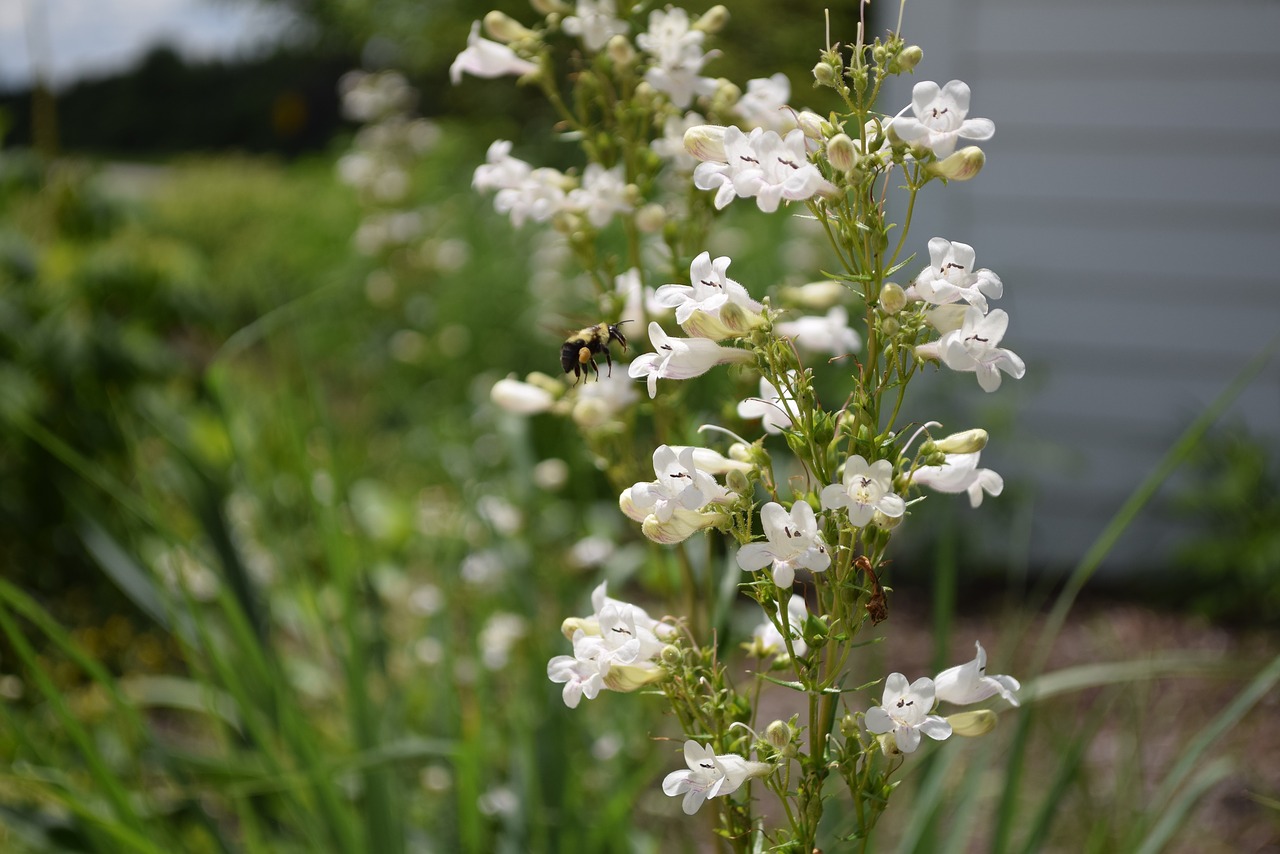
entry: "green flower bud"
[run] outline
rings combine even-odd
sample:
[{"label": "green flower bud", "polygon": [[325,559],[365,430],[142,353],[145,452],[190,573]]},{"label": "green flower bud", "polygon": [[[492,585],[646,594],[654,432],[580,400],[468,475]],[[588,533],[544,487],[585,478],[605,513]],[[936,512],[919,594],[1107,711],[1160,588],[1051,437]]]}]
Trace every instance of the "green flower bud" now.
[{"label": "green flower bud", "polygon": [[673,666],[680,664],[683,659],[683,653],[680,648],[672,644],[667,644],[662,649],[660,653],[660,658],[665,664]]},{"label": "green flower bud", "polygon": [[765,730],[765,739],[775,750],[782,751],[790,744],[793,738],[793,733],[791,727],[786,722],[779,720],[775,720]]},{"label": "green flower bud", "polygon": [[723,5],[718,4],[708,9],[690,28],[710,34],[714,34],[720,32],[728,22],[730,15],[728,9]]},{"label": "green flower bud", "polygon": [[534,38],[536,34],[509,16],[499,11],[494,10],[486,14],[483,20],[484,29],[493,40],[502,43],[509,43]]},{"label": "green flower bud", "polygon": [[879,298],[879,305],[882,311],[889,315],[895,315],[904,308],[907,302],[904,290],[894,282],[887,282],[881,287]]},{"label": "green flower bud", "polygon": [[839,730],[842,736],[847,739],[854,738],[858,735],[860,727],[856,718],[851,714],[845,714],[839,722]]},{"label": "green flower bud", "polygon": [[947,722],[951,725],[953,733],[958,736],[975,737],[984,735],[992,731],[996,727],[997,717],[993,710],[980,710],[957,713],[946,718]]},{"label": "green flower bud", "polygon": [[891,64],[890,71],[895,73],[908,72],[912,71],[922,59],[923,53],[922,49],[917,45],[912,45],[903,49],[898,55],[895,62]]},{"label": "green flower bud", "polygon": [[897,334],[901,326],[896,319],[892,317],[883,317],[880,321],[880,328],[883,334],[891,337]]},{"label": "green flower bud", "polygon": [[739,495],[748,495],[750,492],[750,484],[745,474],[738,470],[732,470],[726,476],[726,487],[729,491]]},{"label": "green flower bud", "polygon": [[838,133],[829,139],[827,143],[827,157],[832,167],[843,172],[847,172],[853,169],[856,162],[857,154],[854,144],[850,137],[843,133]]},{"label": "green flower bud", "polygon": [[948,180],[961,181],[966,181],[976,176],[985,163],[985,154],[978,146],[969,146],[955,152],[943,160],[926,164],[926,171],[931,175]]},{"label": "green flower bud", "polygon": [[802,637],[811,649],[819,648],[827,642],[829,634],[829,628],[817,615],[808,614],[802,628]]},{"label": "green flower bud", "polygon": [[666,223],[666,212],[662,205],[657,203],[651,203],[641,208],[636,214],[635,220],[637,226],[642,233],[650,234],[659,232]]},{"label": "green flower bud", "polygon": [[943,453],[952,454],[964,454],[977,452],[982,450],[986,447],[988,440],[988,433],[983,429],[975,428],[950,435],[934,443],[935,448]]},{"label": "green flower bud", "polygon": [[530,0],[531,7],[540,14],[544,15],[561,14],[572,11],[572,7],[558,0]]},{"label": "green flower bud", "polygon": [[811,71],[818,85],[827,86],[833,86],[837,79],[837,73],[828,62],[823,61],[815,65]]},{"label": "green flower bud", "polygon": [[623,66],[629,65],[635,61],[637,54],[630,42],[625,36],[619,34],[611,37],[606,46],[606,50],[609,56],[616,65]]},{"label": "green flower bud", "polygon": [[877,509],[872,518],[872,525],[879,529],[886,531],[892,530],[899,526],[903,520],[904,516],[892,517],[888,516]]}]

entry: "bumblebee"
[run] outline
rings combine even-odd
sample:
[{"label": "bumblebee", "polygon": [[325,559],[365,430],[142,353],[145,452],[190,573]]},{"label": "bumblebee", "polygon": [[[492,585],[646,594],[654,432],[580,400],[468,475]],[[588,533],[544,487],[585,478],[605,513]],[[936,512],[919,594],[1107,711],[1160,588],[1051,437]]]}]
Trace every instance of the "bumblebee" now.
[{"label": "bumblebee", "polygon": [[580,330],[567,337],[561,348],[561,365],[566,374],[572,371],[575,376],[575,384],[588,375],[588,368],[594,371],[598,381],[599,371],[594,359],[599,354],[605,355],[610,377],[612,364],[610,345],[615,340],[621,345],[624,353],[627,349],[627,340],[619,328],[626,321],[622,321],[617,324],[610,324],[603,322]]}]

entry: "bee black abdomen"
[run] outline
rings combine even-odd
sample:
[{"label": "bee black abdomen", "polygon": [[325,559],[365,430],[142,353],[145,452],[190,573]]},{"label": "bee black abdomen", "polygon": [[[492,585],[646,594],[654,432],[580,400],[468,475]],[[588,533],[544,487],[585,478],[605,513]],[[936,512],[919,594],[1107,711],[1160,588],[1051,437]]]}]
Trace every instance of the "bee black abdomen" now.
[{"label": "bee black abdomen", "polygon": [[561,364],[564,372],[568,373],[575,370],[578,366],[579,362],[579,353],[585,342],[580,339],[574,339],[565,342],[562,346],[561,353]]}]

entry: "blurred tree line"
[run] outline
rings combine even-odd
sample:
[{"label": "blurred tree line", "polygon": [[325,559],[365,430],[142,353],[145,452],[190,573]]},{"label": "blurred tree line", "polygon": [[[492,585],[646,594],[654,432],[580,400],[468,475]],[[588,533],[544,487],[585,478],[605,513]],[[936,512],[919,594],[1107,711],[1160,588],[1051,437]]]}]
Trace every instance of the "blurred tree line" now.
[{"label": "blurred tree line", "polygon": [[[471,23],[495,7],[518,19],[533,20],[534,14],[522,0],[501,0],[493,6],[458,0],[374,0],[360,4],[343,0],[253,0],[289,7],[299,22],[270,55],[238,60],[189,60],[169,46],[155,46],[134,68],[119,74],[83,80],[56,95],[58,145],[62,151],[120,156],[162,156],[181,152],[231,150],[292,155],[325,149],[343,125],[336,88],[339,77],[349,69],[394,67],[405,72],[420,92],[419,113],[426,116],[450,116],[483,124],[497,117],[516,126],[550,122],[543,100],[515,87],[468,80],[458,87],[448,85],[448,65],[465,44]],[[808,96],[811,69],[825,40],[823,2],[800,0],[779,17],[775,4],[756,1],[730,4],[731,23],[716,39],[723,54],[708,65],[707,72],[739,82],[781,71],[791,78],[796,105],[824,106]],[[0,109],[12,122],[6,142],[26,147],[33,143],[32,91],[0,92]],[[856,26],[856,5],[832,14],[832,37],[852,37]],[[691,5],[699,13],[711,4]]]}]

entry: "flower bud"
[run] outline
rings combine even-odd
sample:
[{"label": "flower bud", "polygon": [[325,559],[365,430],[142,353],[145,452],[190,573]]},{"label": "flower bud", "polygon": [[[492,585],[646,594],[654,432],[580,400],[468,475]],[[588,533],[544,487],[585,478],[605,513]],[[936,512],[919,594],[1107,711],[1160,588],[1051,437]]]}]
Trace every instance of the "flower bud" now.
[{"label": "flower bud", "polygon": [[790,725],[783,721],[779,720],[775,720],[766,728],[764,738],[775,750],[782,751],[792,742],[793,737],[793,733]]},{"label": "flower bud", "polygon": [[662,205],[657,203],[653,203],[643,206],[636,214],[635,220],[637,226],[642,233],[651,234],[656,233],[662,229],[666,222],[666,212]]},{"label": "flower bud", "polygon": [[741,90],[737,85],[726,79],[720,78],[716,80],[717,87],[711,98],[711,114],[727,112],[742,98]]},{"label": "flower bud", "polygon": [[851,714],[845,714],[841,719],[839,723],[839,732],[845,739],[855,738],[859,732],[859,727],[857,719]]},{"label": "flower bud", "polygon": [[741,442],[736,442],[731,444],[728,450],[728,458],[734,461],[750,464],[754,469],[752,446]]},{"label": "flower bud", "polygon": [[725,6],[717,4],[709,9],[692,25],[691,29],[713,34],[720,32],[727,23],[730,16],[729,12]]},{"label": "flower bud", "polygon": [[900,325],[894,317],[884,317],[880,319],[879,327],[883,335],[890,337],[896,335],[900,328]]},{"label": "flower bud", "polygon": [[946,718],[947,722],[951,725],[953,733],[960,736],[975,737],[984,735],[992,731],[996,727],[997,717],[992,710],[980,710],[957,713]]},{"label": "flower bud", "polygon": [[904,290],[894,282],[887,282],[881,287],[879,298],[879,306],[885,314],[892,315],[896,314],[904,308],[907,302]]},{"label": "flower bud", "polygon": [[683,139],[684,147],[689,154],[700,161],[726,162],[724,139],[726,127],[717,125],[698,125],[688,129],[685,133]]},{"label": "flower bud", "polygon": [[542,389],[556,395],[562,393],[564,389],[564,385],[561,381],[542,372],[531,372],[526,377],[525,382],[531,385]]},{"label": "flower bud", "polygon": [[843,172],[848,172],[855,166],[857,153],[852,139],[843,133],[838,133],[829,139],[827,143],[827,157],[832,167]]},{"label": "flower bud", "polygon": [[610,58],[616,65],[623,66],[629,65],[635,61],[637,54],[630,42],[625,36],[618,34],[609,39],[606,46],[606,50]]},{"label": "flower bud", "polygon": [[554,403],[554,396],[542,388],[509,377],[500,380],[491,388],[490,397],[493,402],[505,411],[521,415],[531,415],[547,411]]},{"label": "flower bud", "polygon": [[879,746],[886,757],[894,758],[903,754],[899,748],[892,732],[888,732],[878,736],[877,739]]},{"label": "flower bud", "polygon": [[571,642],[579,631],[588,636],[600,636],[601,628],[597,618],[593,616],[585,618],[571,617],[563,621],[561,629],[562,633]]},{"label": "flower bud", "polygon": [[872,518],[872,523],[875,527],[886,531],[895,529],[902,523],[904,516],[891,517],[878,510],[876,510]]},{"label": "flower bud", "polygon": [[663,663],[672,666],[680,664],[683,658],[683,654],[680,648],[673,644],[666,644],[660,652],[660,657]]},{"label": "flower bud", "polygon": [[813,67],[812,72],[816,82],[820,85],[825,86],[833,86],[837,78],[836,72],[829,63],[822,61]]},{"label": "flower bud", "polygon": [[816,113],[809,110],[801,110],[795,114],[795,120],[797,125],[808,139],[817,140],[822,140],[832,128],[831,124]]},{"label": "flower bud", "polygon": [[619,506],[622,512],[630,519],[643,523],[646,519],[649,513],[635,505],[632,496],[632,488],[628,487],[621,492],[619,499]]},{"label": "flower bud", "polygon": [[642,533],[649,539],[660,544],[668,545],[681,542],[701,530],[726,523],[730,519],[726,514],[717,512],[700,512],[677,508],[669,520],[662,522],[654,515],[647,515],[642,523]]},{"label": "flower bud", "polygon": [[936,449],[946,454],[963,454],[974,453],[982,450],[986,447],[988,440],[988,432],[980,428],[975,428],[950,435],[933,443]]},{"label": "flower bud", "polygon": [[898,55],[895,61],[891,66],[890,71],[895,71],[894,64],[897,72],[909,72],[913,70],[921,60],[923,55],[922,49],[917,45],[911,45],[903,49]]},{"label": "flower bud", "polygon": [[969,146],[955,152],[943,160],[926,164],[926,171],[931,175],[948,180],[961,181],[969,180],[978,174],[985,162],[985,154],[978,146]]},{"label": "flower bud", "polygon": [[483,20],[484,29],[493,40],[505,44],[535,37],[536,34],[509,16],[499,11],[494,10],[486,14]]},{"label": "flower bud", "polygon": [[531,7],[540,14],[545,15],[569,13],[573,8],[558,0],[530,0]]},{"label": "flower bud", "polygon": [[651,662],[646,662],[647,666],[642,666],[634,664],[620,664],[615,662],[610,665],[608,673],[604,677],[604,684],[610,690],[623,693],[632,692],[662,679],[666,676],[666,672]]},{"label": "flower bud", "polygon": [[749,494],[750,488],[750,484],[746,476],[740,471],[735,470],[729,472],[726,476],[726,488],[731,492],[737,495],[745,495]]}]

